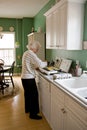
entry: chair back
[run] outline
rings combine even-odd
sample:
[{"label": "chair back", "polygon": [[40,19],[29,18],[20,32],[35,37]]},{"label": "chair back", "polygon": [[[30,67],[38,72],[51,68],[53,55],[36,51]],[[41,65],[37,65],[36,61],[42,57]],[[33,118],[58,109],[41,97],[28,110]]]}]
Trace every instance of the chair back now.
[{"label": "chair back", "polygon": [[9,73],[12,77],[13,75],[15,62],[14,60],[11,66],[11,70],[10,68]]},{"label": "chair back", "polygon": [[3,66],[4,64],[4,60],[0,59],[0,66]]},{"label": "chair back", "polygon": [[0,67],[0,83],[3,81],[4,77],[3,67],[1,65]]}]

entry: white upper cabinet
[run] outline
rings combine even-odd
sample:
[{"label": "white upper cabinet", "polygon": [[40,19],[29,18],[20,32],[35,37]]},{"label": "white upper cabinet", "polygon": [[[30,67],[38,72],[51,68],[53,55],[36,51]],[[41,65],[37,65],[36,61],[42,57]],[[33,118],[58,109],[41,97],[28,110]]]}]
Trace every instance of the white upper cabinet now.
[{"label": "white upper cabinet", "polygon": [[83,36],[83,32],[84,16],[84,4],[86,0],[61,0],[43,15],[47,16],[46,17],[46,48],[56,48],[70,50],[81,50],[82,48]]}]

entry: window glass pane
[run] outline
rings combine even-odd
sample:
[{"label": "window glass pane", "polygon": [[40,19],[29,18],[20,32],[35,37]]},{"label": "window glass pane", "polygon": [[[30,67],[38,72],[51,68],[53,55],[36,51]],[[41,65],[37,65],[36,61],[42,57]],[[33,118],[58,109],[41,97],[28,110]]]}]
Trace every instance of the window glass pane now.
[{"label": "window glass pane", "polygon": [[6,66],[7,65],[11,65],[14,60],[15,62],[15,41],[14,43],[15,39],[14,41],[15,37],[15,33],[12,32],[8,33],[5,32],[5,33],[0,34],[1,36],[2,34],[2,38],[0,35],[0,59],[3,59]]},{"label": "window glass pane", "polygon": [[14,48],[14,35],[12,34],[7,34],[3,33],[5,34],[0,34],[3,35],[2,39],[0,39],[0,48]]}]

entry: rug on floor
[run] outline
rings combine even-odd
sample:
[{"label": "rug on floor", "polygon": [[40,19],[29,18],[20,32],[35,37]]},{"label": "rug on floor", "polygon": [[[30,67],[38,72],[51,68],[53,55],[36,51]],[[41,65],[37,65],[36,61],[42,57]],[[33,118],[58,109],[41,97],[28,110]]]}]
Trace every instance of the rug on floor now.
[{"label": "rug on floor", "polygon": [[4,89],[4,93],[3,95],[0,89],[0,100],[3,99],[5,99],[10,98],[19,94],[19,85],[17,81],[15,79],[14,82],[15,87],[13,89],[12,83],[9,83],[9,87]]}]

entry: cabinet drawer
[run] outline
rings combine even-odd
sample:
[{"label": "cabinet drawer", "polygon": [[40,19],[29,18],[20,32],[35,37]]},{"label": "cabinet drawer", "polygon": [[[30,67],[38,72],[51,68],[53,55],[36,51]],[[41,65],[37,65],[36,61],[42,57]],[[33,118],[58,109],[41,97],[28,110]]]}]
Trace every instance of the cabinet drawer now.
[{"label": "cabinet drawer", "polygon": [[83,108],[85,107],[80,106],[80,104],[78,103],[73,99],[67,95],[65,97],[65,106],[72,111],[75,115],[76,116],[87,125],[87,109]]},{"label": "cabinet drawer", "polygon": [[64,92],[62,92],[59,88],[52,84],[51,85],[51,93],[56,100],[56,101],[64,104],[64,96],[65,96]]}]

